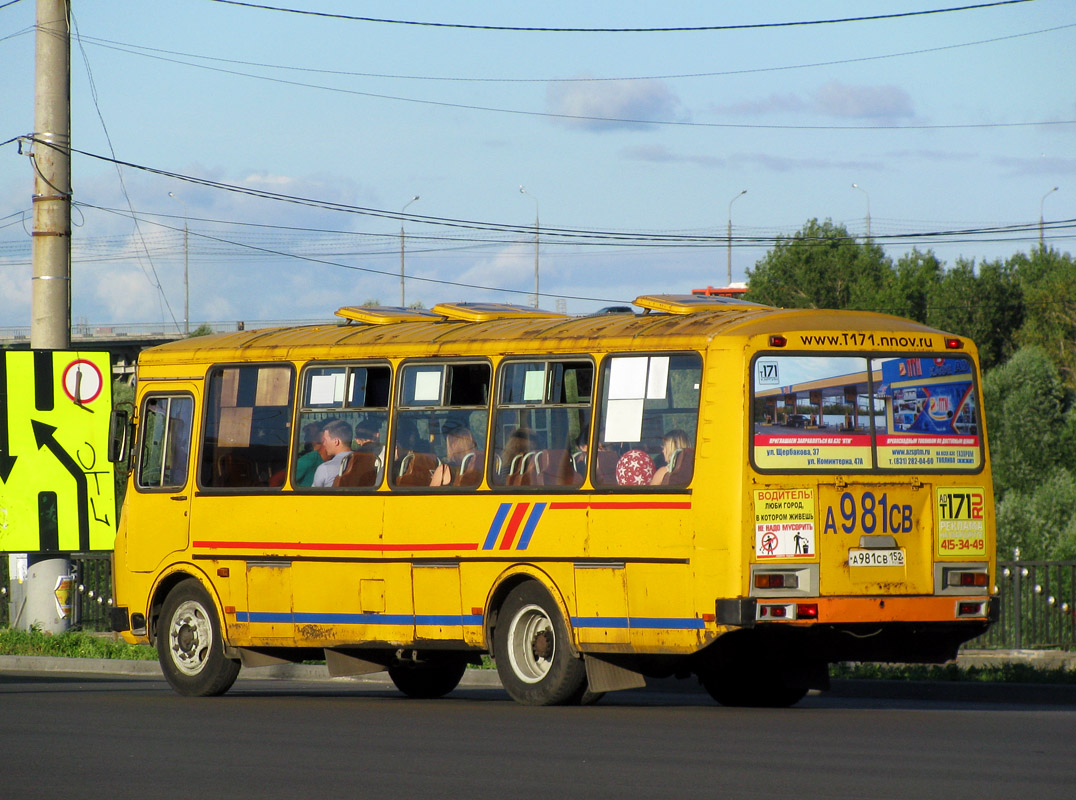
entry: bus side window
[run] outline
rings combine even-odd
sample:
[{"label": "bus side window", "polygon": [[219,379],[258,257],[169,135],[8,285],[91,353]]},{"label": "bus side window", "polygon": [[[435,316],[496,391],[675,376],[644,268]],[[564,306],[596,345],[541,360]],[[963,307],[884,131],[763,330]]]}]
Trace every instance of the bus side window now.
[{"label": "bus side window", "polygon": [[140,429],[140,447],[136,485],[141,489],[180,489],[187,483],[193,413],[193,397],[185,396],[151,396],[145,400],[141,416]]},{"label": "bus side window", "polygon": [[275,479],[286,468],[289,443],[294,371],[291,365],[220,366],[211,370],[207,383],[207,410],[201,458],[200,483],[205,488],[278,487],[281,483]]},{"label": "bus side window", "polygon": [[493,440],[494,457],[489,479],[492,486],[536,486],[574,489],[582,485],[586,472],[592,401],[593,365],[588,361],[543,361],[507,361],[501,365]]},{"label": "bus side window", "polygon": [[656,485],[687,485],[693,473],[701,380],[701,358],[696,352],[658,355],[632,354],[614,355],[606,358],[602,366],[602,395],[593,474],[595,486],[626,488]]},{"label": "bus side window", "polygon": [[488,363],[453,363],[413,361],[402,367],[390,472],[391,486],[405,488],[474,488],[481,484],[484,472],[491,380],[491,369]]},{"label": "bus side window", "polygon": [[347,423],[354,435],[349,445],[352,454],[342,459],[331,484],[318,488],[375,489],[381,484],[385,469],[385,450],[392,371],[388,365],[360,363],[329,364],[312,364],[303,372],[299,415],[292,461],[292,485],[299,488],[312,487],[318,466],[332,458],[321,446],[321,433],[324,426],[336,420]]}]

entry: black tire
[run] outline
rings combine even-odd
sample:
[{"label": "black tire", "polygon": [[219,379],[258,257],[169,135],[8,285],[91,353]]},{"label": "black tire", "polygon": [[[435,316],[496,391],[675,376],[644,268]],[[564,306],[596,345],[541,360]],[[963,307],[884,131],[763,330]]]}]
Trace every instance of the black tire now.
[{"label": "black tire", "polygon": [[220,624],[212,600],[196,580],[185,580],[170,591],[166,598],[157,629],[157,645],[158,655],[164,676],[177,693],[187,696],[217,696],[226,692],[235,681],[240,669],[240,662],[225,657]]},{"label": "black tire", "polygon": [[726,665],[699,673],[700,682],[713,699],[722,705],[732,707],[781,708],[795,705],[807,694],[808,688],[786,686],[780,672],[758,668],[757,664]]},{"label": "black tire", "polygon": [[501,607],[494,635],[494,651],[497,669],[504,688],[515,701],[527,705],[556,705],[578,703],[586,694],[586,672],[584,662],[571,651],[568,629],[556,604],[542,586],[530,580],[512,591]]},{"label": "black tire", "polygon": [[458,685],[466,671],[468,660],[465,655],[447,654],[427,654],[421,662],[399,662],[388,667],[388,673],[395,686],[406,696],[418,699],[434,699],[442,697],[455,689]]}]

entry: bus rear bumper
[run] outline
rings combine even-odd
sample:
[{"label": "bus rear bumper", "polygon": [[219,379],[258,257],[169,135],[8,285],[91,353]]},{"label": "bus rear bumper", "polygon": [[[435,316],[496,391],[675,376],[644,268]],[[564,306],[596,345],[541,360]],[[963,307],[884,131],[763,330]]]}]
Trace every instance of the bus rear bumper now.
[{"label": "bus rear bumper", "polygon": [[949,596],[830,597],[800,598],[741,598],[719,599],[716,604],[716,622],[721,625],[749,628],[759,624],[789,624],[799,626],[814,625],[920,623],[944,623],[960,621],[987,623],[997,621],[999,609],[997,599],[981,595]]}]

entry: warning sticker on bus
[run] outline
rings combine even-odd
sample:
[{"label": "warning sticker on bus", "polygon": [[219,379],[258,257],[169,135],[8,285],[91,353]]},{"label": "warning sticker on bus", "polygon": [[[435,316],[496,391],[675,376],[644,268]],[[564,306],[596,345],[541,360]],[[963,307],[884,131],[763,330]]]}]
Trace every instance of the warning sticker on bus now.
[{"label": "warning sticker on bus", "polygon": [[986,557],[986,528],[984,515],[985,495],[982,487],[937,487],[936,492],[937,526],[937,556]]},{"label": "warning sticker on bus", "polygon": [[809,558],[815,556],[815,490],[811,488],[774,489],[754,490],[755,538],[755,551],[757,559]]}]

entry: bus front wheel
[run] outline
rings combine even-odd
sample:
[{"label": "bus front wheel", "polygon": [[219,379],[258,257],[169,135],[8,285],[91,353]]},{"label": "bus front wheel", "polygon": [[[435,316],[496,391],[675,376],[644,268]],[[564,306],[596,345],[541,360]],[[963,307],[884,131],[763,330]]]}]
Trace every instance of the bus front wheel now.
[{"label": "bus front wheel", "polygon": [[528,705],[556,705],[578,703],[584,695],[586,687],[586,672],[583,660],[572,653],[567,627],[555,602],[539,584],[529,580],[512,591],[501,608],[494,634],[494,651],[497,669],[504,688],[515,701]]},{"label": "bus front wheel", "polygon": [[185,580],[170,591],[166,598],[158,626],[157,643],[158,656],[164,676],[177,693],[187,696],[214,696],[224,694],[235,681],[240,668],[239,662],[225,657],[220,624],[212,600],[196,580]]}]

